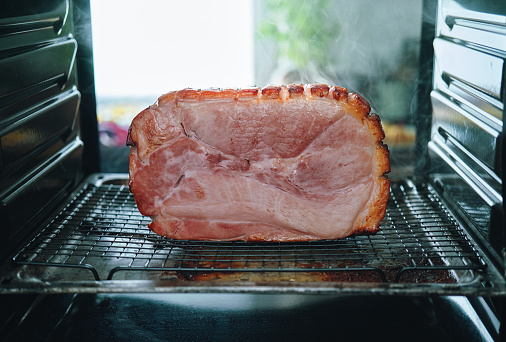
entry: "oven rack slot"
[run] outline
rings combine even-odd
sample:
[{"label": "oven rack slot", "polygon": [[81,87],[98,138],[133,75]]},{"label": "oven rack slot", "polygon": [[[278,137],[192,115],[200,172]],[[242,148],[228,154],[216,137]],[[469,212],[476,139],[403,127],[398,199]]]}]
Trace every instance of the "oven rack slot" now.
[{"label": "oven rack slot", "polygon": [[[488,266],[458,223],[453,219],[430,186],[409,181],[392,182],[386,215],[378,234],[369,236],[353,236],[342,240],[277,243],[179,241],[161,237],[148,230],[150,218],[142,216],[138,211],[133,197],[127,185],[102,184],[98,186],[91,184],[85,185],[61,212],[16,254],[12,261],[25,267],[27,274],[36,274],[43,281],[88,281],[90,276],[95,280],[113,280],[130,279],[187,281],[210,280],[261,280],[270,282],[289,281],[411,283],[446,284],[465,284],[475,282]],[[41,268],[57,269],[51,272],[29,271]],[[67,272],[71,269],[85,272]]]}]

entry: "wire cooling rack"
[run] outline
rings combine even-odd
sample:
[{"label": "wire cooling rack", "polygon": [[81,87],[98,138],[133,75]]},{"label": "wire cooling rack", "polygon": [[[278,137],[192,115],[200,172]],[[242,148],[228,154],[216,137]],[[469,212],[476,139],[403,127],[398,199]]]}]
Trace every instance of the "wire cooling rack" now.
[{"label": "wire cooling rack", "polygon": [[461,283],[471,281],[487,266],[467,236],[447,211],[431,188],[426,185],[404,181],[392,182],[386,215],[378,234],[371,236],[353,236],[342,240],[287,243],[271,243],[179,241],[163,238],[151,232],[147,226],[151,219],[140,215],[127,185],[86,185],[60,213],[13,258],[15,262],[30,268],[47,267],[54,271],[44,273],[48,280],[80,281],[82,272],[64,272],[69,269],[84,271],[96,280],[145,279],[168,279],[180,281],[225,279],[229,280],[308,281],[371,282],[396,283]]}]

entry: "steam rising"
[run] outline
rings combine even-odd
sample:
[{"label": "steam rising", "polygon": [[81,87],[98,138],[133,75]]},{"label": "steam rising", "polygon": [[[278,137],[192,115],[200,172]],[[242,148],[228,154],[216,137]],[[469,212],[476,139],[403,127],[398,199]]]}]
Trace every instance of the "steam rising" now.
[{"label": "steam rising", "polygon": [[[347,1],[343,0],[331,1],[288,0],[272,1],[266,0],[256,7],[258,17],[255,23],[257,34],[255,64],[255,78],[258,85],[297,83],[323,83],[341,86],[361,95],[369,101],[374,111],[380,115],[386,132],[385,142],[389,144],[393,171],[395,175],[397,167],[411,169],[415,136],[414,121],[417,105],[416,87],[419,69],[419,51],[422,20],[422,1]],[[310,6],[316,6],[322,10],[307,11]],[[304,22],[307,27],[301,27]]]}]

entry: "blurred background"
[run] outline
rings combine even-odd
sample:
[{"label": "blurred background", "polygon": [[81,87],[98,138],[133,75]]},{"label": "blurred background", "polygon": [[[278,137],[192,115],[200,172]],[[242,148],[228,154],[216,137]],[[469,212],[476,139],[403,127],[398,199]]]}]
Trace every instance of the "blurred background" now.
[{"label": "blurred background", "polygon": [[243,0],[183,1],[145,0],[141,2],[130,0],[91,0],[95,79],[101,148],[102,172],[128,172],[128,148],[125,144],[129,124],[136,114],[154,102],[162,94],[183,88],[240,87],[275,85],[293,83],[324,83],[341,86],[366,98],[382,120],[391,154],[392,176],[404,176],[412,172],[415,135],[413,119],[415,115],[422,13],[422,0],[403,1],[399,0]]}]

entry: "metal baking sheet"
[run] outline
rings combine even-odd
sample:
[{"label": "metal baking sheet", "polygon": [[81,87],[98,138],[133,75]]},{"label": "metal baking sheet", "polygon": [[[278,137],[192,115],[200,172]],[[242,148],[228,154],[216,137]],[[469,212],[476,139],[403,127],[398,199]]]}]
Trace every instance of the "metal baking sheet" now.
[{"label": "metal baking sheet", "polygon": [[15,255],[10,266],[12,270],[2,278],[2,292],[231,292],[274,293],[369,293],[418,295],[423,294],[502,294],[504,282],[456,220],[451,216],[430,186],[409,181],[392,182],[387,212],[379,233],[371,236],[353,236],[342,240],[289,243],[269,243],[181,241],[160,237],[147,229],[150,219],[139,214],[124,175],[119,177],[95,176],[88,180],[54,218]]}]

